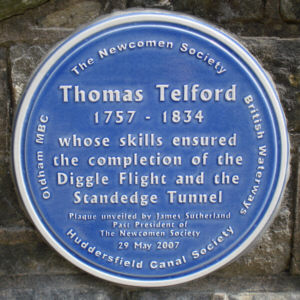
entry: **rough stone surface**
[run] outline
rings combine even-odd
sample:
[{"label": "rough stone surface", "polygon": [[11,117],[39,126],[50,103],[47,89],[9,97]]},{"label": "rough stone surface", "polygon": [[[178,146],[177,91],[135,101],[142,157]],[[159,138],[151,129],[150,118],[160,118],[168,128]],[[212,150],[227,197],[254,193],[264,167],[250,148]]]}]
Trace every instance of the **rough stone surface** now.
[{"label": "rough stone surface", "polygon": [[21,0],[2,0],[0,3],[0,20],[8,18],[12,16],[20,14],[24,12],[29,8],[33,8],[40,5],[49,0],[25,0],[27,1]]},{"label": "rough stone surface", "polygon": [[10,103],[10,99],[8,91],[8,87],[7,66],[7,52],[5,48],[0,48],[0,107],[1,105],[0,114],[0,157],[7,155],[8,150],[9,146],[9,123]]},{"label": "rough stone surface", "polygon": [[104,0],[103,3],[103,13],[107,14],[115,11],[122,10],[126,9],[127,7],[127,1],[125,0]]},{"label": "rough stone surface", "polygon": [[169,300],[173,299],[188,300],[209,300],[207,299],[216,300],[298,300],[300,296],[300,292],[290,293],[289,292],[283,293],[261,292],[253,292],[231,293],[216,293],[214,294],[210,292],[200,292],[191,291],[188,293],[185,291],[178,291],[169,293],[159,292],[133,292],[129,299],[136,300],[155,300],[162,299],[162,294],[164,299]]},{"label": "rough stone surface", "polygon": [[294,22],[300,22],[300,1],[298,0],[280,0],[280,10],[282,17],[285,21]]},{"label": "rough stone surface", "polygon": [[[38,22],[37,17],[31,18],[27,15],[30,13],[26,13],[26,15],[22,15],[11,18],[0,23],[0,44],[7,45],[14,43],[18,43],[22,42],[29,43],[39,43],[43,42],[52,43],[58,42],[62,40],[68,36],[73,30],[69,28],[58,28],[56,27],[44,28],[36,26],[36,22]],[[22,33],[20,36],[20,32]]]},{"label": "rough stone surface", "polygon": [[213,294],[213,295],[211,299],[214,300],[227,300],[229,299],[227,294],[225,293],[217,293]]},{"label": "rough stone surface", "polygon": [[299,132],[300,128],[300,68],[299,64],[300,50],[300,39],[288,40],[290,39],[262,38],[244,38],[243,41],[249,50],[261,63],[275,83],[287,117],[289,130],[291,132]]},{"label": "rough stone surface", "polygon": [[300,293],[253,293],[249,292],[251,293],[244,293],[229,295],[229,299],[232,300],[254,300],[258,299],[263,300],[298,300],[300,297]]},{"label": "rough stone surface", "polygon": [[300,33],[300,23],[296,22],[284,21],[280,15],[279,0],[232,1],[188,0],[183,1],[175,0],[96,0],[84,0],[86,1],[75,0],[59,1],[51,0],[38,7],[25,11],[23,15],[18,15],[0,22],[0,44],[6,43],[19,42],[31,43],[34,42],[45,43],[58,42],[67,36],[76,28],[84,23],[93,21],[95,17],[118,10],[123,10],[127,8],[160,8],[178,11],[196,15],[214,23],[230,31],[239,35],[250,36],[268,36],[291,37],[299,37]]},{"label": "rough stone surface", "polygon": [[299,37],[300,25],[296,22],[292,23],[284,23],[280,14],[279,0],[275,0],[235,1],[213,1],[187,0],[183,1],[179,0],[174,0],[170,2],[173,4],[174,10],[189,13],[217,24],[226,29],[239,35],[248,36],[271,36],[294,37]]},{"label": "rough stone surface", "polygon": [[[225,276],[230,276],[230,274],[243,275],[248,274],[251,276],[255,276],[255,274],[276,274],[286,272],[290,266],[290,253],[297,251],[299,248],[298,243],[294,251],[291,242],[293,238],[293,211],[296,192],[295,187],[297,183],[299,151],[298,151],[300,139],[298,135],[290,135],[291,147],[290,177],[286,187],[280,207],[276,217],[271,225],[255,244],[254,247],[232,264],[215,273]],[[294,229],[294,234],[299,237],[299,230]],[[299,266],[297,261],[295,261],[295,266]],[[299,258],[299,253],[295,256]]]},{"label": "rough stone surface", "polygon": [[36,231],[30,227],[17,227],[12,228],[0,229],[0,276],[4,276],[8,274],[13,274],[14,276],[18,276],[26,274],[31,274],[35,275],[40,274],[77,274],[81,272],[56,253],[44,242]]},{"label": "rough stone surface", "polygon": [[[7,226],[23,226],[30,223],[29,222],[25,215],[18,201],[15,189],[12,182],[9,161],[8,157],[0,156],[0,228]],[[1,239],[1,233],[0,235],[0,241]],[[0,253],[1,251],[1,245],[0,247]]]},{"label": "rough stone surface", "polygon": [[15,104],[19,101],[24,90],[33,72],[41,61],[42,57],[46,55],[47,51],[51,46],[46,45],[41,46],[39,45],[28,45],[22,44],[20,45],[11,46],[10,53],[11,74],[12,84],[13,100]]},{"label": "rough stone surface", "polygon": [[[24,281],[22,277],[7,278],[7,277],[0,277],[5,283],[6,287],[0,288],[0,299],[28,299],[39,300],[43,299],[72,300],[82,300],[86,299],[97,300],[107,300],[112,299],[125,300],[125,294],[121,288],[110,286],[103,284],[98,284],[97,287],[93,287],[93,280],[89,279],[91,282],[88,284],[82,285],[82,278],[74,277],[70,280],[70,277],[54,276],[50,277],[46,276],[33,276]],[[12,280],[16,283],[13,288],[10,288]]]},{"label": "rough stone surface", "polygon": [[163,0],[155,0],[157,1],[149,0],[144,1],[142,0],[129,0],[127,5],[132,8],[133,7],[153,8],[166,9],[173,9],[173,3],[171,3],[175,1]]},{"label": "rough stone surface", "polygon": [[83,1],[77,0],[56,1],[51,0],[33,10],[26,11],[23,15],[19,15],[5,20],[0,23],[0,44],[8,44],[16,42],[32,43],[41,42],[47,43],[47,44],[59,42],[80,26],[86,23],[93,21],[102,13],[104,13],[104,8],[102,9],[102,1],[92,0]]},{"label": "rough stone surface", "polygon": [[163,299],[194,300],[209,299],[216,299],[221,300],[220,295],[225,300],[229,299],[248,300],[264,299],[271,300],[278,299],[283,300],[294,299],[298,299],[300,291],[299,282],[295,278],[286,276],[245,278],[233,275],[229,278],[219,279],[221,278],[211,277],[195,281],[194,285],[190,284],[171,287],[151,289],[131,288],[108,283],[85,274],[81,275],[55,275],[49,276],[45,275],[23,276],[4,276],[0,277],[0,299],[26,299],[25,296],[29,299],[90,299],[132,300]]},{"label": "rough stone surface", "polygon": [[249,22],[248,21],[246,27],[242,21],[231,22],[220,24],[223,28],[240,36],[266,36],[273,37],[275,36],[285,38],[289,37],[292,38],[298,38],[300,33],[300,24],[283,23],[280,21],[278,21],[270,19],[261,22],[255,21]]},{"label": "rough stone surface", "polygon": [[265,0],[267,1],[263,1],[264,9],[264,19],[268,22],[272,21],[279,22],[281,21],[281,19],[279,5],[280,0]]},{"label": "rough stone surface", "polygon": [[257,0],[250,0],[242,1],[238,0],[228,1],[224,1],[220,0],[216,1],[211,1],[207,0],[203,1],[197,0],[174,0],[173,2],[175,10],[187,11],[202,18],[210,19],[211,21],[215,21],[219,23],[227,22],[232,20],[237,21],[261,20],[263,18],[264,8],[263,1]]},{"label": "rough stone surface", "polygon": [[57,10],[43,17],[37,22],[40,27],[55,27],[76,28],[82,24],[87,23],[93,20],[99,16],[101,8],[101,5],[99,1],[65,1],[59,4],[62,6],[63,4],[63,9],[56,8]]},{"label": "rough stone surface", "polygon": [[[297,163],[298,167],[298,175],[297,188],[295,206],[295,221],[294,230],[293,247],[293,251],[291,265],[291,272],[294,274],[300,275],[300,147],[298,147],[298,159]],[[300,140],[300,137],[297,138]]]},{"label": "rough stone surface", "polygon": [[286,190],[283,201],[277,216],[272,224],[247,253],[241,256],[238,260],[217,272],[225,276],[230,276],[230,274],[243,275],[247,274],[253,276],[256,274],[276,274],[284,272],[289,268],[291,248],[292,228],[292,207],[293,201],[292,197],[293,191],[290,183]]}]

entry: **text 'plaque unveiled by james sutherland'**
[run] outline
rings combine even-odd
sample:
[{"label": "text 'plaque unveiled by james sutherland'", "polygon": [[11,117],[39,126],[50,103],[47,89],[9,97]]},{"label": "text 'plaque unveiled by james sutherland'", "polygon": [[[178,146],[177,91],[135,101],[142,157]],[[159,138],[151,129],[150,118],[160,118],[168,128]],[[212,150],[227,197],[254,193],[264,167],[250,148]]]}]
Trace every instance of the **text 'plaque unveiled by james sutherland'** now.
[{"label": "text 'plaque unveiled by james sutherland'", "polygon": [[285,119],[273,84],[256,60],[233,38],[200,20],[186,16],[160,11],[131,11],[104,18],[84,28],[63,42],[47,56],[32,78],[20,104],[15,123],[13,143],[13,165],[17,186],[27,211],[38,229],[51,246],[72,263],[91,274],[118,283],[135,286],[165,286],[180,283],[206,275],[235,259],[259,236],[276,212],[286,180],[289,158],[289,146]]}]

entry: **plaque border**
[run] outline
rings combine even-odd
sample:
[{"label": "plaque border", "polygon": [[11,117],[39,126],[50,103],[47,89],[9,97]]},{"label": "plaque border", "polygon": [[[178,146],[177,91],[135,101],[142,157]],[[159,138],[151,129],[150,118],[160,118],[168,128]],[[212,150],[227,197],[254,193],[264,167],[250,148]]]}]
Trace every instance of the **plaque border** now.
[{"label": "plaque border", "polygon": [[[46,241],[61,255],[71,263],[88,273],[100,278],[119,284],[140,287],[161,287],[179,284],[202,277],[226,265],[239,257],[263,232],[275,216],[280,205],[281,199],[289,174],[289,138],[285,118],[275,86],[269,74],[262,68],[254,57],[236,40],[221,30],[203,20],[185,14],[160,10],[132,10],[114,13],[99,19],[76,32],[52,49],[48,55],[35,71],[28,84],[15,116],[12,143],[12,165],[15,182],[19,195],[31,219]],[[151,280],[140,280],[113,275],[97,269],[78,259],[60,244],[50,232],[39,217],[30,199],[30,192],[26,186],[22,168],[23,152],[22,142],[23,130],[26,125],[26,119],[32,98],[41,81],[50,69],[66,52],[89,36],[113,27],[135,22],[148,22],[146,21],[162,22],[181,25],[204,33],[221,42],[234,52],[252,71],[262,85],[267,95],[271,101],[270,104],[274,110],[281,142],[281,159],[278,163],[279,175],[274,195],[266,212],[257,227],[245,240],[223,259],[202,270],[175,278]]]}]

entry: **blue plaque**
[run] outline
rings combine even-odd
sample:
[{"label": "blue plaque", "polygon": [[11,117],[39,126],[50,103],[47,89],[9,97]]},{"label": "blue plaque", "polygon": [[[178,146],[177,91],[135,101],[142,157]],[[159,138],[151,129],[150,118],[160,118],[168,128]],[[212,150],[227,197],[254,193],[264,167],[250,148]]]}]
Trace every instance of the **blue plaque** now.
[{"label": "blue plaque", "polygon": [[67,39],[51,52],[39,67],[31,80],[20,104],[15,123],[13,143],[13,166],[19,192],[29,214],[38,229],[51,246],[72,263],[91,274],[117,283],[135,286],[165,286],[185,282],[205,275],[234,260],[260,235],[278,208],[286,179],[289,160],[289,144],[284,115],[272,82],[257,62],[236,40],[208,24],[190,17],[159,11],[132,11],[122,14],[116,14],[93,23]]}]

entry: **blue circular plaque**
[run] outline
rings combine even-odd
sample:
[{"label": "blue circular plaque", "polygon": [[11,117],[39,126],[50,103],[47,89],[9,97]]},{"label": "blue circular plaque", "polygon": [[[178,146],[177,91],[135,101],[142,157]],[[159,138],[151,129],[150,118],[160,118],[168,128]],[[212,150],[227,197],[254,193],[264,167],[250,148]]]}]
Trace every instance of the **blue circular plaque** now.
[{"label": "blue circular plaque", "polygon": [[146,11],[112,15],[88,26],[67,39],[49,54],[33,76],[20,104],[15,124],[13,143],[13,163],[17,186],[28,213],[43,236],[61,255],[86,272],[114,282],[135,286],[165,286],[180,283],[203,276],[234,260],[259,236],[276,212],[286,180],[289,158],[289,145],[284,115],[272,82],[257,62],[236,40],[208,24],[190,17],[159,11]]}]

